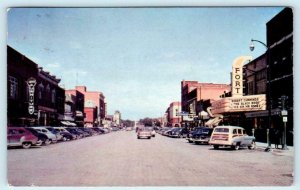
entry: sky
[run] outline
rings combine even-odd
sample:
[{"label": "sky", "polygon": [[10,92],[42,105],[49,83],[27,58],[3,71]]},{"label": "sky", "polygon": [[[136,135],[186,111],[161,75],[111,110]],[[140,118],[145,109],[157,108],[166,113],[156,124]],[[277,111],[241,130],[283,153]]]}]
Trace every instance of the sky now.
[{"label": "sky", "polygon": [[261,44],[257,44],[253,53],[249,49],[250,40],[255,39],[266,43],[266,23],[281,11],[284,7],[255,7],[226,8],[188,7],[164,8],[11,8],[7,13],[7,44],[36,63],[47,71],[61,79],[60,86],[66,89],[74,89],[76,85],[81,86],[86,86],[88,91],[99,91],[103,93],[107,104],[108,114],[113,114],[117,109],[122,113],[122,119],[136,120],[147,117],[159,117],[163,116],[170,103],[181,100],[181,80],[194,80],[200,82],[229,84],[233,60],[238,56],[249,55],[255,58],[267,51]]}]

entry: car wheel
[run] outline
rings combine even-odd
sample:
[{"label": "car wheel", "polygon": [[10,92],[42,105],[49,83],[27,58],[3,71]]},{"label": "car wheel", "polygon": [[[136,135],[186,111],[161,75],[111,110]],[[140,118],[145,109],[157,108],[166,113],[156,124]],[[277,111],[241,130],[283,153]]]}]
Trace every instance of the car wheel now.
[{"label": "car wheel", "polygon": [[27,149],[31,147],[31,143],[29,142],[24,142],[22,145],[23,148]]},{"label": "car wheel", "polygon": [[189,143],[192,143],[192,141],[188,140]]},{"label": "car wheel", "polygon": [[40,138],[35,145],[37,146],[41,146],[43,142]]},{"label": "car wheel", "polygon": [[219,149],[219,146],[217,145],[213,145],[214,150],[215,149]]},{"label": "car wheel", "polygon": [[65,136],[63,136],[63,141],[67,141],[69,139]]},{"label": "car wheel", "polygon": [[140,139],[139,135],[138,137],[137,135],[137,139]]},{"label": "car wheel", "polygon": [[248,146],[248,149],[252,150],[255,149],[256,146],[255,141],[252,141],[250,146]]},{"label": "car wheel", "polygon": [[234,146],[233,144],[232,149],[237,150],[241,149],[240,148],[240,143],[238,143]]},{"label": "car wheel", "polygon": [[51,144],[51,140],[50,139],[46,139],[44,142],[46,146],[47,145]]}]

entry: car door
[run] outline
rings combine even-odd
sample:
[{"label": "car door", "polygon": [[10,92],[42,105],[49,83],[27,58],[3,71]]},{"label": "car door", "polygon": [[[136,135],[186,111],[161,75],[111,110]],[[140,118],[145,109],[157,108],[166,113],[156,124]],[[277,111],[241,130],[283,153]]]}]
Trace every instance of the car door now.
[{"label": "car door", "polygon": [[11,129],[9,132],[9,143],[12,145],[16,145],[20,144],[20,140],[24,132],[25,131],[23,131],[20,129]]}]

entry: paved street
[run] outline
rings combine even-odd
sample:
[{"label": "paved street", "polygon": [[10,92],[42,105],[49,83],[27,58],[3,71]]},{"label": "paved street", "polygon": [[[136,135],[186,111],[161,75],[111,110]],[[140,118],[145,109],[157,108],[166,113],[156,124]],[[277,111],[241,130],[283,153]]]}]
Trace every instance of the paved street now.
[{"label": "paved street", "polygon": [[175,139],[162,136],[158,134],[150,140],[146,139],[142,139],[138,140],[134,131],[120,131],[103,135],[90,137],[74,141],[50,145],[46,147],[26,149],[8,149],[8,179],[10,184],[14,186],[25,186],[29,185],[42,186],[280,186],[285,186],[293,184],[293,156],[287,155],[282,155],[264,151],[243,149],[236,151],[225,149],[215,150],[207,145],[198,145],[190,144],[184,139]]}]

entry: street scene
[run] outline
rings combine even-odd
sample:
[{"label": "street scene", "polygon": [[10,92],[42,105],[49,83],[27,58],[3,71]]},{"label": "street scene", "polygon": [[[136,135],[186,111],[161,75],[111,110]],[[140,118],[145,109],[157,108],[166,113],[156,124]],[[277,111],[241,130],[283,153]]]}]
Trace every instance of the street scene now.
[{"label": "street scene", "polygon": [[7,142],[7,187],[124,187],[259,187],[295,187],[294,129],[293,10],[290,6],[265,7],[118,7],[96,8],[20,7],[10,8],[7,12]]},{"label": "street scene", "polygon": [[46,147],[37,147],[27,150],[20,148],[13,148],[8,150],[8,166],[8,175],[9,183],[15,186],[120,186],[290,186],[293,182],[293,155],[289,150],[289,154],[282,152],[267,153],[260,149],[250,150],[246,148],[236,151],[226,148],[215,150],[210,146],[203,144],[201,145],[191,144],[184,138],[171,138],[158,134],[154,137],[150,139],[137,139],[136,131],[128,131],[122,130],[103,135],[99,135],[78,140],[50,145]]}]

